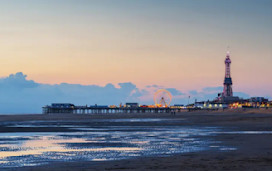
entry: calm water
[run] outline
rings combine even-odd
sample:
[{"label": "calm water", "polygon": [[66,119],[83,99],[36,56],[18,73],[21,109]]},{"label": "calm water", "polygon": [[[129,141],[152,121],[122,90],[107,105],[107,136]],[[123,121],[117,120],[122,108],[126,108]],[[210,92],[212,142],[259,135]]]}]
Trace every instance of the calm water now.
[{"label": "calm water", "polygon": [[[0,167],[13,167],[28,166],[44,164],[56,161],[90,161],[113,160],[124,159],[142,156],[163,156],[181,153],[193,152],[212,149],[223,150],[235,150],[235,148],[222,146],[220,142],[214,142],[211,138],[221,131],[219,128],[209,127],[200,127],[164,126],[107,126],[99,127],[64,125],[58,124],[59,127],[67,127],[70,129],[77,130],[77,132],[46,132],[38,133],[34,132],[20,133],[0,133]],[[10,127],[14,126],[27,127],[43,127],[48,126],[52,127],[52,125],[47,123],[16,123],[7,125]],[[144,121],[132,119],[133,120],[126,119],[125,122],[167,122],[167,120],[155,119],[145,119]],[[124,122],[124,120],[108,120],[103,122]]]}]

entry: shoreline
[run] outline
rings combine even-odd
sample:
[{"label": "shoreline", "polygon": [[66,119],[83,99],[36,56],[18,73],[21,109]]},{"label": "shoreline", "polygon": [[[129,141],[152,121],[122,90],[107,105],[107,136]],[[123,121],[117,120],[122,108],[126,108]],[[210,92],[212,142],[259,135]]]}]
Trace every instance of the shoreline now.
[{"label": "shoreline", "polygon": [[[117,123],[112,122],[111,125],[130,126],[130,127],[137,126],[182,126],[205,127],[219,127],[226,131],[219,133],[215,136],[211,137],[216,141],[222,142],[222,144],[228,147],[235,147],[236,150],[219,151],[210,149],[205,151],[177,154],[161,157],[140,157],[129,159],[109,161],[83,161],[61,162],[54,162],[43,165],[14,168],[4,168],[7,170],[57,170],[61,171],[68,170],[272,170],[272,112],[264,110],[266,112],[260,111],[254,111],[250,111],[232,112],[228,111],[222,112],[191,112],[177,113],[176,115],[166,114],[127,114],[81,115],[58,114],[42,115],[33,114],[29,115],[0,115],[0,133],[19,132],[63,132],[71,129],[56,127],[50,127],[46,128],[40,127],[34,127],[27,128],[19,127],[7,127],[4,123],[35,123],[44,122],[49,123],[55,126],[62,123],[76,126],[81,125],[87,125],[90,127],[100,124],[110,124],[102,122],[105,119],[117,119],[121,121]],[[148,118],[168,120],[184,120],[184,122],[141,122],[141,119],[150,119]],[[129,122],[124,119],[138,119],[137,122]],[[252,131],[259,132],[268,132],[266,133],[255,133]],[[227,133],[230,131],[237,133]]]}]

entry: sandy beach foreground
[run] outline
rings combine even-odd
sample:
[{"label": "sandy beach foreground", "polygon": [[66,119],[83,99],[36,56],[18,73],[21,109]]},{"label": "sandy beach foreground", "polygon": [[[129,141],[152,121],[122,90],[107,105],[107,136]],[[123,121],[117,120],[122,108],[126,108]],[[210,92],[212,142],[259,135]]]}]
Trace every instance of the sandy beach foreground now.
[{"label": "sandy beach foreground", "polygon": [[[162,127],[173,126],[178,127],[182,126],[207,127],[220,127],[221,132],[217,133],[216,136],[212,136],[213,141],[217,141],[227,147],[232,147],[228,150],[214,150],[212,149],[193,152],[160,156],[139,156],[131,159],[127,159],[108,161],[81,161],[59,162],[53,162],[42,165],[34,166],[1,168],[8,170],[99,170],[272,170],[272,110],[251,110],[247,111],[204,112],[190,112],[178,113],[174,116],[170,114],[132,114],[96,115],[71,115],[67,114],[45,115],[0,115],[0,133],[35,132],[71,132],[74,130],[63,127],[52,126],[46,127],[10,127],[6,124],[13,123],[31,122],[33,123],[43,121],[55,121],[57,125],[65,122],[66,124],[79,126],[82,124],[90,127],[101,126],[127,126],[131,127],[136,126],[158,126]],[[165,119],[178,120],[184,120],[181,122],[127,122],[123,121],[119,122],[93,122],[93,120],[118,119],[131,119],[133,118]]]}]

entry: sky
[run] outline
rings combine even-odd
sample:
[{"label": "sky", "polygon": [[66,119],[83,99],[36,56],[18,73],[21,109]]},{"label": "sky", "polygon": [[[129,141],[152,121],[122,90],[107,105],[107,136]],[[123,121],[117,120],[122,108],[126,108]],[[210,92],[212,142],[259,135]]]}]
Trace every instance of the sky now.
[{"label": "sky", "polygon": [[[29,91],[18,90],[19,95],[10,100],[9,104],[22,104],[21,96],[29,97],[32,92],[34,100],[39,96],[45,99],[30,112],[36,112],[43,104],[58,101],[72,101],[82,104],[95,102],[90,96],[97,92],[93,87],[101,88],[101,93],[95,96],[106,96],[104,89],[113,88],[109,96],[115,96],[121,99],[111,99],[113,103],[125,102],[127,100],[151,103],[152,92],[159,88],[164,88],[179,92],[174,99],[176,103],[185,103],[188,95],[201,99],[206,99],[221,91],[224,78],[224,60],[228,49],[230,53],[232,61],[233,92],[241,93],[245,96],[259,96],[272,97],[272,81],[270,77],[272,58],[272,1],[268,0],[146,0],[18,0],[9,1],[0,0],[0,51],[1,65],[0,70],[1,84],[6,84],[7,79],[11,79],[34,83],[37,87],[25,88]],[[57,92],[45,93],[49,90],[40,87],[50,87],[50,91],[56,87],[61,91],[65,91],[65,85],[73,87],[74,94],[82,91],[85,95],[74,101],[68,91],[65,96],[59,99]],[[24,88],[25,84],[21,85],[14,80],[11,87]],[[15,92],[4,86],[0,92]],[[105,104],[111,102],[108,98],[97,102]],[[0,112],[12,112],[9,106]],[[5,101],[11,94],[0,97]],[[210,89],[217,90],[211,95]],[[19,107],[14,112],[23,111]],[[30,111],[26,106],[25,112]],[[40,93],[47,94],[43,97]],[[125,87],[130,87],[128,91]],[[32,98],[27,103],[31,103]]]}]

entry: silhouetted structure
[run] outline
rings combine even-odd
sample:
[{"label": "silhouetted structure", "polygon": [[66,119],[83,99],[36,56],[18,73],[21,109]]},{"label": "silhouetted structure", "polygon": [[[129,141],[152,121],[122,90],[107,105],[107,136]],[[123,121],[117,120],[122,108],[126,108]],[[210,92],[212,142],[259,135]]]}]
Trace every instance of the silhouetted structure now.
[{"label": "silhouetted structure", "polygon": [[228,51],[225,61],[225,75],[224,84],[223,97],[231,97],[233,96],[232,85],[232,80],[231,76],[230,67],[231,62],[229,53]]},{"label": "silhouetted structure", "polygon": [[225,63],[225,71],[224,88],[223,93],[218,95],[222,95],[221,96],[219,99],[219,101],[223,103],[227,103],[240,102],[241,100],[243,100],[236,96],[233,96],[233,91],[232,86],[233,84],[231,76],[231,68],[230,70],[231,61],[230,56],[228,51],[226,56]]}]

